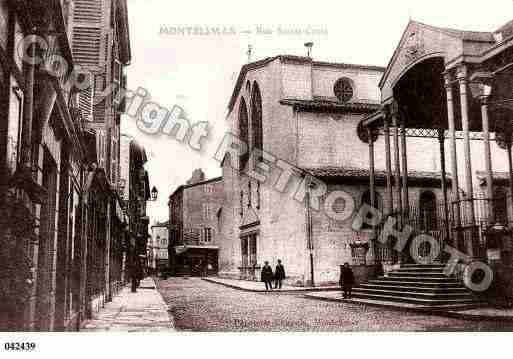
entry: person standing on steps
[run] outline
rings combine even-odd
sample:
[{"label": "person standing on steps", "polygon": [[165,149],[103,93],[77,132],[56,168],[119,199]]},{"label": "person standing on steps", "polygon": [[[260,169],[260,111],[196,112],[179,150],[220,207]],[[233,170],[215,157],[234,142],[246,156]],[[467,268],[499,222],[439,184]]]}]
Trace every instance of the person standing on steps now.
[{"label": "person standing on steps", "polygon": [[282,282],[285,278],[285,270],[280,259],[278,259],[278,263],[275,270],[275,277],[274,275],[275,281],[275,289],[281,289],[282,287]]},{"label": "person standing on steps", "polygon": [[341,269],[340,278],[339,283],[343,290],[343,298],[347,299],[351,297],[352,286],[353,286],[355,281],[354,279],[354,275],[352,270],[348,263],[346,261]]},{"label": "person standing on steps", "polygon": [[273,289],[272,284],[273,278],[274,278],[272,269],[270,266],[268,261],[265,261],[261,273],[261,281],[265,283],[266,291],[271,290]]}]

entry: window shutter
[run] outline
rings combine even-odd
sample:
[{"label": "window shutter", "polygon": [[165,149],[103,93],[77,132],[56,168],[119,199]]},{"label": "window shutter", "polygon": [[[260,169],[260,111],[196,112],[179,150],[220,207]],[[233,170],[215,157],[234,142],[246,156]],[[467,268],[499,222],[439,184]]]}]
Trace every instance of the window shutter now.
[{"label": "window shutter", "polygon": [[106,6],[107,0],[75,0],[73,12],[73,32],[72,43],[73,55],[77,64],[87,67],[92,70],[103,70],[105,66],[105,49],[108,38],[106,33],[107,25],[104,14],[108,12]]},{"label": "window shutter", "polygon": [[[85,70],[92,72],[94,77],[92,80],[95,86],[88,91],[83,91],[80,101],[81,109],[87,119],[102,123],[105,119],[105,102],[101,102],[97,97],[102,96],[106,86],[106,78],[105,71],[107,60],[109,41],[109,26],[110,0],[75,0],[73,9],[72,44],[72,49],[75,62]],[[93,102],[98,104],[93,106]]]},{"label": "window shutter", "polygon": [[100,64],[100,45],[101,29],[89,27],[75,27],[73,31],[73,55],[77,63],[82,65],[99,66]]},{"label": "window shutter", "polygon": [[102,0],[75,0],[74,17],[74,21],[84,22],[85,23],[95,23],[99,25],[102,19],[101,16],[101,6]]},{"label": "window shutter", "polygon": [[96,122],[104,122],[106,115],[106,101],[104,97],[105,96],[104,91],[107,85],[106,82],[106,75],[104,72],[99,74],[95,75],[95,95],[96,103],[93,108],[94,118]]},{"label": "window shutter", "polygon": [[93,121],[93,107],[94,85],[94,79],[91,73],[87,72],[82,72],[79,74],[84,76],[88,79],[84,81],[89,84],[86,88],[80,90],[78,94],[78,105],[84,120],[87,121]]}]

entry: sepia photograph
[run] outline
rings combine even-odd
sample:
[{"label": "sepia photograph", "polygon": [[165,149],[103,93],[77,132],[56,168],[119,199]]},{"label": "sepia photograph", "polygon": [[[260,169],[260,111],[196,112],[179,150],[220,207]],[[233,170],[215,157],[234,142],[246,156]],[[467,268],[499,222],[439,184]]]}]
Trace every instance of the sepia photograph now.
[{"label": "sepia photograph", "polygon": [[[129,358],[132,345],[144,355],[170,355],[149,343],[167,343],[175,356],[183,356],[202,339],[227,356],[230,342],[230,352],[264,346],[298,349],[312,339],[309,351],[328,337],[352,357],[373,340],[379,356],[391,333],[423,333],[418,352],[442,332],[450,347],[453,333],[505,334],[513,331],[513,2],[423,1],[299,1],[39,0],[0,0],[0,353],[28,352],[37,357],[63,346],[82,346],[123,345]],[[350,346],[349,333],[363,335]],[[213,355],[212,347],[206,344],[202,356]],[[280,346],[281,339],[295,341]]]}]

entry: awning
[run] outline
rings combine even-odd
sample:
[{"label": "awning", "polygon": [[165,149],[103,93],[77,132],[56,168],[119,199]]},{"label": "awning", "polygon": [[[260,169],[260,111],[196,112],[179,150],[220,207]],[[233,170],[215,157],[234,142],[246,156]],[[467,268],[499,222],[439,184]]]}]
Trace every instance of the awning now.
[{"label": "awning", "polygon": [[182,246],[175,246],[174,249],[175,249],[175,253],[179,255],[184,253],[190,249],[197,249],[214,250],[218,250],[219,248],[219,246],[205,245],[186,245]]},{"label": "awning", "polygon": [[188,248],[185,246],[177,246],[173,249],[175,249],[175,253],[177,254],[181,254],[187,251]]}]

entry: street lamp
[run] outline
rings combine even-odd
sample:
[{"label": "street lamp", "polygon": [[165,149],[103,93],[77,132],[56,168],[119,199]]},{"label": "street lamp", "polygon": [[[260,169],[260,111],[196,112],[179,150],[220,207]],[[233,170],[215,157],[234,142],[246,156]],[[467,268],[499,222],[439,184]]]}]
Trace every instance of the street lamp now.
[{"label": "street lamp", "polygon": [[151,201],[155,201],[157,200],[158,192],[157,188],[154,186],[151,191]]}]

